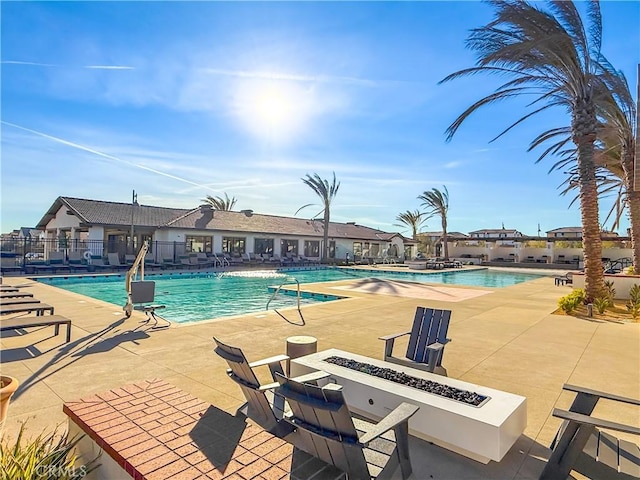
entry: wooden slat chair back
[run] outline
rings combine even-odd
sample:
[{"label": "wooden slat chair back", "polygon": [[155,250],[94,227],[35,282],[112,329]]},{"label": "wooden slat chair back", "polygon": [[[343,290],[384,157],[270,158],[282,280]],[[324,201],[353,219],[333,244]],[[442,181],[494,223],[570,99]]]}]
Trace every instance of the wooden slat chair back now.
[{"label": "wooden slat chair back", "polygon": [[285,398],[291,410],[291,415],[284,418],[295,427],[295,446],[320,459],[346,472],[349,479],[389,478],[400,465],[403,479],[410,476],[412,472],[408,448],[408,420],[419,408],[412,405],[403,404],[376,425],[362,420],[357,421],[357,429],[346,403],[340,385],[330,384],[321,387],[306,383],[301,383],[278,374],[276,376],[280,385],[277,392]]},{"label": "wooden slat chair back", "polygon": [[[446,375],[446,371],[442,366],[444,347],[451,339],[446,338],[451,317],[451,311],[422,307],[417,307],[411,331],[384,336],[379,338],[385,341],[384,360],[391,362],[410,366],[431,372]],[[409,339],[406,354],[404,358],[394,356],[393,352],[395,339],[405,335],[409,335]]]},{"label": "wooden slat chair back", "polygon": [[284,431],[280,421],[284,414],[284,401],[282,397],[271,395],[267,396],[267,392],[277,385],[262,385],[254,372],[253,368],[260,365],[268,365],[275,383],[275,373],[285,374],[281,362],[289,358],[283,355],[260,361],[249,363],[241,349],[225,344],[214,337],[214,341],[217,346],[214,351],[227,362],[229,368],[227,374],[240,388],[247,402],[239,410],[265,429],[279,435],[284,435]]},{"label": "wooden slat chair back", "polygon": [[[420,307],[418,307],[415,315],[406,355],[406,357],[421,363],[428,363],[428,351],[426,347],[435,343],[440,343],[444,345],[447,341],[447,333],[451,315],[451,311],[447,310],[442,310]],[[442,359],[442,349],[437,357],[435,365],[440,367]]]}]

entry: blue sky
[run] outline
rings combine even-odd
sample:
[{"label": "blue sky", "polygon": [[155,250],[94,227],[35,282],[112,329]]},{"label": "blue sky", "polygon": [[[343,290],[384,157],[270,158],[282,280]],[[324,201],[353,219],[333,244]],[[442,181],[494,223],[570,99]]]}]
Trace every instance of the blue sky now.
[{"label": "blue sky", "polygon": [[[567,125],[569,119],[562,109],[533,119],[495,142],[488,142],[524,112],[523,100],[492,106],[471,117],[449,144],[443,131],[468,105],[495,89],[495,79],[478,77],[437,85],[447,74],[474,65],[474,53],[463,48],[469,29],[486,24],[493,16],[489,6],[480,2],[315,3],[280,2],[1,2],[2,186],[1,231],[36,224],[58,195],[128,202],[135,188],[141,204],[193,208],[207,195],[236,196],[238,208],[267,214],[293,215],[300,206],[318,201],[301,179],[307,172],[329,178],[334,170],[341,186],[332,208],[332,221],[352,221],[389,231],[410,232],[394,225],[398,213],[420,208],[419,193],[446,185],[450,196],[449,230],[466,232],[483,228],[515,228],[530,235],[555,228],[580,225],[579,209],[556,189],[564,179],[561,173],[548,174],[552,161],[535,164],[536,154],[525,152],[530,140],[547,128]],[[636,66],[640,61],[640,2],[602,2],[604,29],[603,51],[636,90]],[[320,211],[320,206],[304,209],[297,216],[311,217]],[[439,219],[432,218],[422,230],[440,230]],[[607,210],[611,200],[603,200],[602,212]]]}]

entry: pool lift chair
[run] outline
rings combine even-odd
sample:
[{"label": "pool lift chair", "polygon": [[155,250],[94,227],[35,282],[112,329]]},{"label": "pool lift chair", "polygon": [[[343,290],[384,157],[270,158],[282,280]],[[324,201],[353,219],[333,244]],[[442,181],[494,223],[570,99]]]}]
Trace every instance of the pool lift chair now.
[{"label": "pool lift chair", "polygon": [[[144,312],[147,317],[147,322],[153,321],[153,328],[165,328],[169,326],[170,322],[156,314],[156,310],[165,309],[165,305],[154,304],[155,290],[155,281],[144,280],[144,259],[148,249],[148,244],[146,241],[141,248],[134,262],[125,277],[125,288],[127,292],[127,302],[123,309],[127,318],[129,318],[134,310],[138,310]],[[161,325],[157,324],[159,319],[163,320],[167,324]],[[138,269],[140,269],[139,279],[135,280],[138,276]]]}]

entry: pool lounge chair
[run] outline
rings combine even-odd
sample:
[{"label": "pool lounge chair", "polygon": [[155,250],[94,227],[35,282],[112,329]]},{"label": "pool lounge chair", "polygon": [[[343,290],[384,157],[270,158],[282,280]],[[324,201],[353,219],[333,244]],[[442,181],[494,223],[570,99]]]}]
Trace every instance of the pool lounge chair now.
[{"label": "pool lounge chair", "polygon": [[66,343],[69,343],[71,338],[71,320],[62,316],[54,315],[45,317],[41,316],[33,317],[17,317],[0,320],[0,331],[17,330],[36,327],[47,326],[55,326],[54,334],[57,336],[59,333],[59,329],[60,325],[66,325]]},{"label": "pool lounge chair", "polygon": [[155,262],[155,259],[154,259],[152,254],[147,253],[144,258],[144,265],[145,269],[150,269],[148,270],[157,269],[161,269],[163,266],[163,264]]},{"label": "pool lounge chair", "polygon": [[162,268],[165,269],[173,269],[181,267],[181,263],[174,262],[172,258],[163,258],[162,263]]},{"label": "pool lounge chair", "polygon": [[0,258],[0,271],[2,274],[11,273],[16,273],[21,271],[23,268],[16,263],[17,255],[7,255],[4,252]]},{"label": "pool lounge chair", "polygon": [[104,258],[100,255],[91,255],[90,266],[89,271],[98,271],[113,270],[112,266],[104,263]]},{"label": "pool lounge chair", "polygon": [[2,297],[0,300],[1,305],[17,305],[21,304],[40,303],[40,300],[36,299],[32,297],[14,297],[8,298]]},{"label": "pool lounge chair", "polygon": [[120,262],[119,254],[117,253],[109,253],[107,254],[109,265],[115,270],[128,270],[129,266]]},{"label": "pool lounge chair", "polygon": [[33,294],[31,293],[24,292],[20,292],[15,289],[16,291],[14,291],[0,290],[0,300],[12,298],[20,298],[33,297]]},{"label": "pool lounge chair", "polygon": [[0,315],[3,315],[17,313],[25,313],[36,312],[36,316],[42,316],[46,310],[52,315],[54,314],[54,307],[50,305],[43,303],[24,303],[26,304],[14,305],[0,305]]},{"label": "pool lounge chair", "polygon": [[86,263],[84,259],[83,252],[76,251],[72,252],[69,252],[68,257],[68,265],[71,271],[87,271],[89,267]]}]

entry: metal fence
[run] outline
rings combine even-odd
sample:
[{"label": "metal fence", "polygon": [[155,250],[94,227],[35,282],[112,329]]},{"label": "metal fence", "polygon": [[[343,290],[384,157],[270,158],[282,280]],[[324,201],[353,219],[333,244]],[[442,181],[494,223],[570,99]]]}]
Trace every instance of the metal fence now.
[{"label": "metal fence", "polygon": [[[106,257],[108,253],[118,253],[121,261],[125,261],[125,255],[134,255],[138,253],[139,246],[122,241],[82,240],[78,239],[35,239],[25,238],[23,239],[6,239],[0,240],[0,255],[3,267],[20,267],[24,269],[30,263],[37,263],[48,260],[51,252],[64,252],[66,259],[70,252],[79,252],[83,254]],[[183,242],[170,242],[152,241],[149,246],[149,254],[155,262],[161,263],[165,258],[175,262],[181,256],[191,252],[191,246]]]}]

